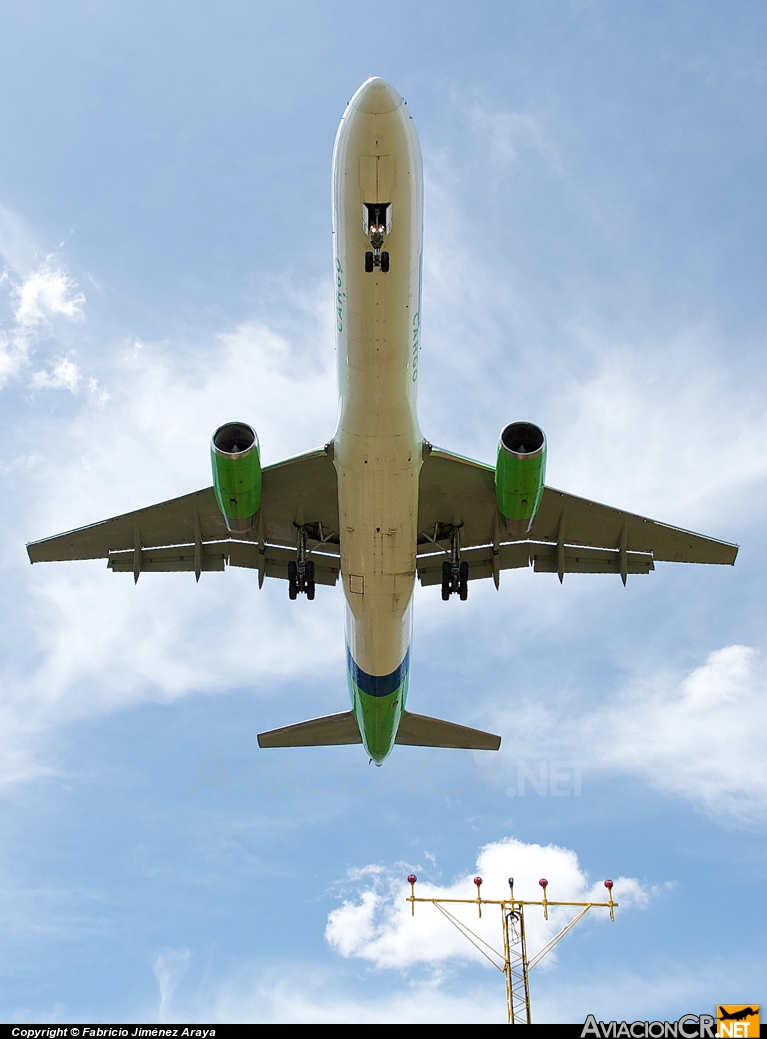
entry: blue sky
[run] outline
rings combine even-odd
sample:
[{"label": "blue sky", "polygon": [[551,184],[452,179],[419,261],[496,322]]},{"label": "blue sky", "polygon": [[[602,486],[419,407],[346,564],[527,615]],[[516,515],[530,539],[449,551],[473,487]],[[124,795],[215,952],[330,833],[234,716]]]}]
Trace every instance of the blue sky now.
[{"label": "blue sky", "polygon": [[[404,876],[414,869],[424,890],[468,891],[479,868],[490,890],[513,873],[532,898],[542,872],[555,890],[581,898],[607,875],[616,879],[617,922],[585,921],[532,976],[534,1021],[676,1016],[724,1002],[767,1002],[762,881],[765,866],[767,693],[763,533],[767,504],[765,158],[767,13],[761,3],[390,3],[71,3],[3,4],[0,133],[0,351],[3,603],[0,750],[0,1019],[13,1020],[503,1021],[503,982],[424,912],[403,918]],[[346,708],[341,590],[319,589],[316,602],[290,602],[282,582],[258,586],[248,572],[192,575],[110,575],[102,562],[28,566],[24,542],[209,485],[208,438],[219,423],[239,417],[254,424],[268,463],[327,441],[336,424],[330,233],[330,165],[334,135],[348,97],[372,74],[386,76],[407,99],[422,142],[426,189],[421,424],[431,442],[489,462],[502,424],[528,418],[547,430],[552,485],[742,545],[735,569],[660,565],[651,576],[629,579],[507,573],[499,590],[473,583],[468,603],[442,603],[434,588],[417,591],[410,708],[503,733],[497,757],[399,748],[381,770],[369,768],[359,747],[259,753],[257,731]]]}]

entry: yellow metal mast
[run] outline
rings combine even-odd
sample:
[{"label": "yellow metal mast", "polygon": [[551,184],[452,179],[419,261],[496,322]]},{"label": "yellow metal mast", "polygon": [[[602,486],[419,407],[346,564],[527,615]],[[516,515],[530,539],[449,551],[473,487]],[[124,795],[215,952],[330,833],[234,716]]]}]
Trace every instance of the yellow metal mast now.
[{"label": "yellow metal mast", "polygon": [[[407,879],[411,887],[411,893],[407,900],[411,905],[411,915],[414,915],[416,902],[431,903],[454,925],[489,962],[505,975],[506,988],[507,1018],[509,1024],[531,1024],[529,973],[584,916],[592,908],[608,907],[612,921],[618,903],[613,900],[613,880],[605,880],[604,885],[608,892],[608,902],[550,901],[547,895],[548,881],[543,877],[539,881],[542,891],[542,901],[517,899],[514,895],[514,878],[509,878],[510,895],[508,899],[484,899],[481,895],[482,877],[473,878],[477,891],[476,898],[468,899],[442,898],[423,898],[415,896],[416,874],[410,874]],[[579,912],[541,949],[532,958],[528,958],[525,932],[524,911],[526,906],[541,906],[547,921],[549,907],[562,907],[579,908]],[[500,906],[503,934],[503,953],[499,952],[445,908],[446,904],[468,904],[477,906],[478,916],[482,917],[482,906]]]}]

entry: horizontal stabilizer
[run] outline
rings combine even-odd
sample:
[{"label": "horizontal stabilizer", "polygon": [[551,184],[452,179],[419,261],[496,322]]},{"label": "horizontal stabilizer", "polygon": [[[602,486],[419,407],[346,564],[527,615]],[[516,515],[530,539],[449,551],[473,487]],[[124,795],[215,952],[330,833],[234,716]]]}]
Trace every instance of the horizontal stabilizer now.
[{"label": "horizontal stabilizer", "polygon": [[318,718],[261,733],[257,737],[260,748],[285,747],[326,746],[357,744],[362,742],[358,726],[353,713],[349,711]]},{"label": "horizontal stabilizer", "polygon": [[464,749],[499,750],[501,737],[475,729],[438,719],[411,713],[405,710],[398,730],[395,743],[414,746]]}]

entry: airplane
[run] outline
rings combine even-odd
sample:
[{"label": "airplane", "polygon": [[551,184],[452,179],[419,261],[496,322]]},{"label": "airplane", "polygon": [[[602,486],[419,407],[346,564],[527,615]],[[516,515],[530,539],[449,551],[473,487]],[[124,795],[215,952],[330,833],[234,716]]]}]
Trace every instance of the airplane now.
[{"label": "airplane", "polygon": [[257,431],[243,421],[227,422],[214,432],[211,443],[213,487],[27,545],[31,562],[105,558],[111,571],[132,573],[194,570],[195,576],[233,566],[257,570],[259,588],[268,577],[287,581],[290,600],[315,598],[316,584],[334,586],[341,577],[346,603],[346,658],[351,710],[257,734],[261,748],[362,744],[370,760],[379,766],[396,745],[498,750],[500,736],[407,711],[414,584],[440,585],[442,599],[467,599],[469,581],[491,578],[498,589],[502,571],[526,567],[545,573],[611,573],[621,576],[650,573],[658,560],[734,565],[738,546],[688,532],[545,486],[547,443],[542,429],[528,421],[513,421],[501,430],[494,468],[431,445],[420,432],[416,407],[421,341],[422,219],[422,166],[419,139],[405,101],[386,80],[373,76],[360,87],[349,102],[338,129],[333,156],[333,267],[340,416],[337,430],[326,446],[262,469]]},{"label": "airplane", "polygon": [[741,1021],[748,1017],[752,1017],[757,1013],[759,1008],[745,1007],[731,1013],[726,1011],[724,1007],[720,1005],[718,1009],[719,1016],[721,1020]]}]

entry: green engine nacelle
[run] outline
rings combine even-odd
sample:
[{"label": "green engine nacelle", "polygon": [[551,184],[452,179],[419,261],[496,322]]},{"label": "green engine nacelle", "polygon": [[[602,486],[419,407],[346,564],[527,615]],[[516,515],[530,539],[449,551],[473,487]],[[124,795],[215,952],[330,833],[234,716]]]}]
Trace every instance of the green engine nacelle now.
[{"label": "green engine nacelle", "polygon": [[516,537],[522,537],[529,531],[543,495],[546,463],[546,440],[543,431],[533,423],[515,422],[504,427],[500,434],[495,475],[495,484],[498,507]]},{"label": "green engine nacelle", "polygon": [[211,459],[216,500],[228,530],[243,534],[252,528],[260,505],[262,478],[258,438],[254,430],[248,424],[235,422],[223,425],[214,433],[211,443]]}]

